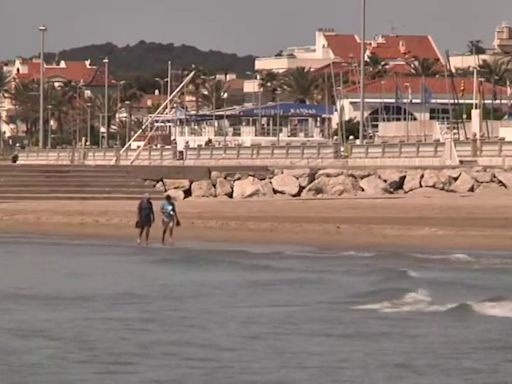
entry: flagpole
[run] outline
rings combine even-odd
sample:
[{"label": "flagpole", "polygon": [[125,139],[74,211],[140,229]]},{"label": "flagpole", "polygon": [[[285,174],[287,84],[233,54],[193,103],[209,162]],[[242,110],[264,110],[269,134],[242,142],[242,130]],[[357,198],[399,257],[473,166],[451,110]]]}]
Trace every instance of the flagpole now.
[{"label": "flagpole", "polygon": [[365,47],[366,31],[366,0],[361,0],[361,28],[360,61],[361,59],[360,66],[360,109],[361,107],[360,114],[359,140],[362,145],[364,137],[365,105],[365,55],[366,51]]}]

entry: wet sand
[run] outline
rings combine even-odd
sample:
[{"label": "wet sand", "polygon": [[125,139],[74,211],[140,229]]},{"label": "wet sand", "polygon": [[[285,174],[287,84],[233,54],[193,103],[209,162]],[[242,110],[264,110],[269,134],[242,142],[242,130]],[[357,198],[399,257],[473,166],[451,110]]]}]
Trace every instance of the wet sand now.
[{"label": "wet sand", "polygon": [[[333,200],[319,200],[281,199],[236,201],[219,199],[203,200],[188,200],[178,203],[178,210],[183,226],[177,230],[176,241],[189,240],[307,245],[318,247],[355,248],[394,248],[507,250],[512,248],[512,194],[479,194],[463,196],[434,191],[422,192],[405,197],[369,198],[349,198]],[[137,232],[134,228],[136,201],[22,201],[16,202],[0,201],[0,229],[2,233],[33,234],[47,234],[62,236],[135,240]],[[155,243],[159,240],[160,222],[158,213],[152,239]],[[155,209],[161,202],[155,201]]]}]

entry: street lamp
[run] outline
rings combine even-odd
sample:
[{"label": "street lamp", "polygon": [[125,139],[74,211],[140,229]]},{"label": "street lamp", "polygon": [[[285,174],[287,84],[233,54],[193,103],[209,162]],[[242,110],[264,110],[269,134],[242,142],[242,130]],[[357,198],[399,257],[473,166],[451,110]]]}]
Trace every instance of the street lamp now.
[{"label": "street lamp", "polygon": [[126,146],[129,142],[131,138],[130,136],[131,134],[131,102],[129,101],[125,101],[125,107],[128,113],[128,116],[126,126],[126,133],[125,144]]},{"label": "street lamp", "polygon": [[87,113],[87,145],[91,146],[91,108],[92,104],[89,102],[86,103]]},{"label": "street lamp", "polygon": [[366,37],[366,0],[361,0],[361,27],[360,62],[360,109],[360,115],[359,140],[362,145],[363,142],[364,129],[365,111],[365,63],[366,45],[365,41]]},{"label": "street lamp", "polygon": [[48,108],[48,129],[47,148],[50,149],[51,149],[51,137],[52,133],[51,118],[51,112],[53,108],[51,105],[48,105],[47,110]]},{"label": "street lamp", "polygon": [[[168,64],[168,76],[167,80],[168,84],[167,91],[167,99],[169,100],[171,95],[172,79],[172,63],[169,59]],[[170,111],[170,104],[169,102],[167,109],[167,113],[171,112]]]},{"label": "street lamp", "polygon": [[407,89],[407,93],[406,112],[406,142],[410,142],[409,127],[409,123],[410,119],[409,114],[409,108],[412,97],[411,83],[404,83],[404,87]]},{"label": "street lamp", "polygon": [[167,79],[162,79],[157,77],[153,79],[160,83],[160,96],[162,99],[164,92],[164,85]]},{"label": "street lamp", "polygon": [[224,141],[224,146],[226,146],[227,127],[226,107],[227,105],[228,93],[229,92],[226,91],[222,92],[221,96],[224,101],[224,118],[223,127]]},{"label": "street lamp", "polygon": [[47,29],[46,25],[41,25],[38,29],[41,34],[40,59],[40,100],[39,123],[39,148],[43,149],[44,145],[44,85],[44,40]]},{"label": "street lamp", "polygon": [[[109,145],[109,132],[108,111],[108,80],[109,76],[108,71],[109,60],[107,56],[103,61],[105,68],[105,92],[104,103],[105,101],[104,110],[105,108],[104,115],[104,120],[106,137],[105,139],[107,149]],[[100,147],[102,147],[101,142],[100,140]],[[101,128],[100,126],[100,130],[101,132]]]}]

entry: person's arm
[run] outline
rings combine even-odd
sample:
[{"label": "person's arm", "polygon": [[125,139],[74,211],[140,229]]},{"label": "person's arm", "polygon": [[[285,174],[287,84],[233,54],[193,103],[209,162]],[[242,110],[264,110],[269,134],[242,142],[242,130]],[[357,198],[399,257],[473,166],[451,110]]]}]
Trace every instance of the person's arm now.
[{"label": "person's arm", "polygon": [[179,219],[176,207],[176,204],[173,202],[172,201],[173,209],[176,219],[176,226],[181,226],[181,223]]},{"label": "person's arm", "polygon": [[137,208],[137,220],[140,220],[141,214],[141,202],[139,202]]},{"label": "person's arm", "polygon": [[155,216],[152,202],[150,202],[151,212],[151,218],[153,224],[155,221]]}]

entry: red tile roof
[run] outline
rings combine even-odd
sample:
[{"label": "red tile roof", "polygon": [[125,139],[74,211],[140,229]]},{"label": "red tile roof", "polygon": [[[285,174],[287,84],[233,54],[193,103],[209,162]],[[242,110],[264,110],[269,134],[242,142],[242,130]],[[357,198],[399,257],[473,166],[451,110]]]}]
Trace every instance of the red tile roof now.
[{"label": "red tile roof", "polygon": [[[366,85],[366,93],[369,98],[380,98],[380,95],[395,95],[397,89],[399,89],[403,98],[407,98],[408,88],[409,84],[413,98],[417,99],[421,97],[423,80],[421,76],[409,76],[392,76],[367,82]],[[448,84],[445,77],[430,77],[424,79],[426,86],[432,94],[432,99],[441,98],[452,98],[453,90],[451,79],[448,77]],[[462,99],[473,99],[473,77],[457,77],[453,79],[458,97]],[[359,84],[351,87],[345,88],[344,93],[350,98],[359,98]],[[494,88],[497,99],[501,98],[505,99],[507,94],[507,88],[502,86],[495,85]],[[483,84],[484,97],[489,100],[493,94],[493,87],[491,83],[485,82]],[[464,92],[463,97],[460,89],[464,88]]]},{"label": "red tile roof", "polygon": [[352,60],[359,61],[360,55],[360,39],[355,35],[333,34],[325,34],[324,36],[327,42],[328,48],[330,48],[334,56],[346,61],[350,61]]},{"label": "red tile roof", "polygon": [[372,43],[368,44],[369,51],[383,59],[389,60],[403,58],[412,58],[417,57],[421,58],[436,59],[443,61],[443,57],[438,50],[433,40],[430,36],[420,35],[383,35]]},{"label": "red tile roof", "polygon": [[[99,69],[94,66],[88,66],[87,62],[83,61],[63,61],[58,65],[49,65],[45,64],[45,77],[50,80],[53,78],[62,78],[68,81],[78,82],[82,82],[86,85],[91,86],[103,86],[105,81],[105,73],[103,65]],[[19,73],[15,74],[16,78],[20,80],[38,80],[40,76],[40,61],[23,61],[23,65],[27,67],[27,71],[23,73]],[[109,84],[112,85],[116,84],[115,80],[109,74]]]},{"label": "red tile roof", "polygon": [[[432,38],[426,35],[383,35],[372,41],[367,41],[367,48],[371,53],[376,55],[383,59],[390,60],[404,59],[417,57],[421,58],[436,59],[443,61],[443,57],[437,48]],[[360,41],[359,37],[355,35],[333,34],[325,34],[324,36],[327,42],[328,48],[330,48],[334,56],[346,61],[360,61]]]}]

